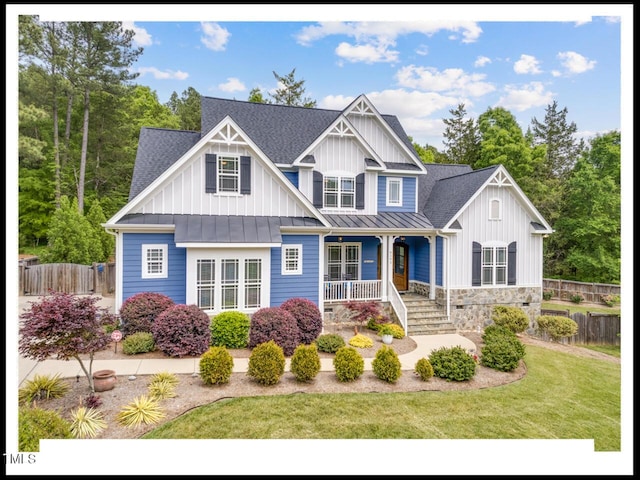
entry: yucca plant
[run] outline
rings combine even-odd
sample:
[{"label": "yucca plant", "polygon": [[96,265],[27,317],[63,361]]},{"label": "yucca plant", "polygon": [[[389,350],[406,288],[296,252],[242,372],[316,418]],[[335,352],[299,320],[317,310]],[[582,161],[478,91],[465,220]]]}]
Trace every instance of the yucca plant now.
[{"label": "yucca plant", "polygon": [[177,396],[175,389],[175,384],[169,380],[165,379],[163,380],[154,381],[149,384],[148,390],[150,397],[160,400],[168,398],[172,398]]},{"label": "yucca plant", "polygon": [[93,408],[89,408],[81,406],[72,412],[72,417],[71,432],[74,437],[79,439],[94,438],[108,426],[104,418],[103,413]]},{"label": "yucca plant", "polygon": [[135,398],[131,403],[127,405],[118,413],[117,418],[118,422],[124,426],[131,427],[138,426],[142,424],[154,424],[160,421],[165,415],[160,406],[157,399],[149,397],[145,394]]},{"label": "yucca plant", "polygon": [[43,400],[57,398],[64,396],[69,390],[69,384],[65,381],[61,379],[59,373],[53,376],[36,374],[33,379],[26,382],[24,387],[20,388],[18,393],[19,399],[19,404],[29,404],[35,400]]}]

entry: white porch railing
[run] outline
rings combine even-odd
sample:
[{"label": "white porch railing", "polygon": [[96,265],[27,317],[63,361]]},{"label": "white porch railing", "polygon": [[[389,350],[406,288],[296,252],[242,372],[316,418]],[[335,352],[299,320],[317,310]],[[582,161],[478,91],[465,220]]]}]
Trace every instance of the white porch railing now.
[{"label": "white porch railing", "polygon": [[377,300],[381,299],[381,280],[356,280],[358,281],[346,280],[344,281],[339,280],[335,281],[324,281],[324,301],[328,302],[354,300]]},{"label": "white porch railing", "polygon": [[398,291],[391,280],[388,285],[388,294],[389,301],[397,316],[399,320],[401,325],[404,329],[406,335],[408,334],[407,317],[407,309]]}]

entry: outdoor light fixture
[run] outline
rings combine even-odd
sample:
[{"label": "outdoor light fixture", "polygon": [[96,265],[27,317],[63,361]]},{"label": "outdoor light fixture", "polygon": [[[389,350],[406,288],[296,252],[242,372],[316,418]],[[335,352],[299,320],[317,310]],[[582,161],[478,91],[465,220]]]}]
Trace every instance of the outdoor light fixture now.
[{"label": "outdoor light fixture", "polygon": [[343,237],[341,236],[338,237],[338,242],[342,243],[341,242],[343,241]]}]

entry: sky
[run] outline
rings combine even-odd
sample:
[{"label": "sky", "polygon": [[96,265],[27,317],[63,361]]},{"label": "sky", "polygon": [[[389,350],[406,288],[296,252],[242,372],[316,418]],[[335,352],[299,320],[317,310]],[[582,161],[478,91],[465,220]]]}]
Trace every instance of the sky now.
[{"label": "sky", "polygon": [[[140,75],[134,82],[154,89],[161,103],[167,102],[172,92],[180,94],[191,86],[203,96],[247,100],[251,89],[259,88],[267,99],[277,86],[273,71],[283,76],[295,69],[295,78],[304,81],[305,95],[316,101],[319,108],[343,109],[356,97],[365,93],[381,114],[395,114],[416,143],[443,149],[443,119],[451,117],[450,111],[463,102],[469,118],[477,118],[489,108],[504,107],[515,116],[524,133],[534,117],[543,122],[547,106],[556,101],[559,109],[567,108],[567,121],[576,123],[580,139],[615,130],[632,132],[633,4],[591,5],[277,5],[28,5],[7,5],[7,138],[17,138],[17,62],[17,14],[39,14],[44,21],[103,20],[121,21],[136,32],[135,42],[145,50],[132,69]],[[529,456],[527,474],[629,474],[632,412],[628,399],[632,391],[632,363],[625,363],[623,387],[623,452],[594,453],[590,442],[471,442],[380,442],[381,448],[394,453],[397,474],[512,473],[520,470],[511,461]],[[144,443],[123,441],[100,446],[101,457],[110,452],[113,460],[106,472],[131,474],[170,473],[198,474],[206,472],[237,473],[238,452],[252,452],[252,461],[242,466],[246,474],[256,473],[259,464],[269,473],[294,474],[308,470],[309,442],[263,442],[201,443]],[[95,441],[75,442],[72,455],[64,442],[54,442],[38,455],[37,466],[8,466],[7,473],[86,474]],[[310,448],[332,460],[317,465],[316,473],[365,474],[376,459],[369,446],[313,443]],[[14,263],[17,239],[9,234],[17,223],[15,165],[7,161],[7,264]],[[622,135],[623,198],[632,192],[633,135]],[[632,229],[624,228],[622,277],[626,292],[632,292]],[[118,453],[131,448],[150,457],[136,465],[118,463]],[[7,296],[18,295],[13,269],[7,269]],[[632,202],[623,202],[623,225],[632,225]],[[632,352],[632,335],[622,336],[622,352]],[[286,458],[274,471],[267,469],[274,454]],[[622,305],[624,318],[633,319],[632,304]],[[425,472],[423,459],[437,458]],[[14,154],[15,142],[8,143],[8,159]],[[15,419],[9,416],[9,433]],[[15,314],[8,305],[8,318]],[[10,436],[8,447],[16,440]]]}]

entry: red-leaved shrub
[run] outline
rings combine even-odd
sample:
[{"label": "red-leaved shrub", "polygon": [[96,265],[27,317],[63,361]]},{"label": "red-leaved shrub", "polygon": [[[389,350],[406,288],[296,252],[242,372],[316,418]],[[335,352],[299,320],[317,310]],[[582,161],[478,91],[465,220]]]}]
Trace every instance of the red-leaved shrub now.
[{"label": "red-leaved shrub", "polygon": [[297,322],[291,313],[279,307],[266,307],[257,311],[252,315],[249,336],[249,348],[254,348],[258,345],[272,340],[283,349],[284,355],[288,356],[292,355],[296,347],[301,343],[300,336],[300,331]]},{"label": "red-leaved shrub", "polygon": [[209,349],[210,333],[209,329],[210,321],[209,316],[195,305],[187,305],[177,304],[163,311],[155,320],[152,325],[152,331],[157,348],[172,357],[195,356],[201,355]]},{"label": "red-leaved shrub", "polygon": [[298,297],[289,299],[282,303],[280,307],[292,314],[296,321],[300,331],[300,339],[302,343],[309,345],[319,336],[322,330],[322,315],[316,304],[307,299]]},{"label": "red-leaved shrub", "polygon": [[120,316],[124,337],[137,332],[152,332],[152,325],[159,314],[175,304],[171,298],[161,293],[149,292],[141,292],[126,299],[123,303],[120,309]]}]

